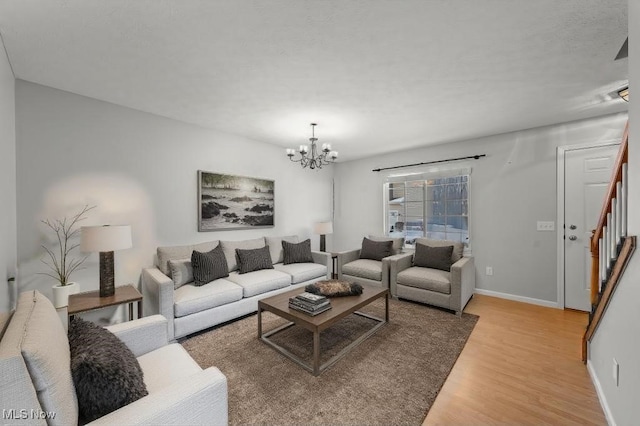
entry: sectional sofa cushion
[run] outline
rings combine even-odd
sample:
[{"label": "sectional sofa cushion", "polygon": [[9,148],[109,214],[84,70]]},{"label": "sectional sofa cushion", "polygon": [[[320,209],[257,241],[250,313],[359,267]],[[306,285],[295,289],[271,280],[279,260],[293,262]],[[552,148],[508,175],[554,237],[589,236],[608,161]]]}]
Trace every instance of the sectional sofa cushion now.
[{"label": "sectional sofa cushion", "polygon": [[394,242],[390,240],[384,241],[374,241],[369,239],[365,237],[363,239],[360,254],[360,259],[369,259],[373,260],[380,261],[384,258],[393,255],[392,247]]},{"label": "sectional sofa cushion", "polygon": [[327,267],[324,265],[313,263],[296,263],[287,265],[281,264],[274,265],[274,268],[279,271],[289,274],[292,278],[292,284],[296,284],[315,278],[322,277],[326,277],[327,273]]},{"label": "sectional sofa cushion", "polygon": [[246,250],[251,249],[260,248],[265,246],[265,238],[258,238],[256,239],[247,240],[239,241],[219,241],[226,258],[229,272],[236,271],[238,268],[238,262],[237,258],[236,249],[242,249]]},{"label": "sectional sofa cushion", "polygon": [[174,313],[175,317],[181,317],[237,301],[241,300],[243,296],[243,288],[225,279],[218,279],[202,286],[196,286],[192,284],[187,284],[174,291]]},{"label": "sectional sofa cushion", "polygon": [[283,272],[272,269],[264,269],[266,270],[255,271],[247,274],[231,273],[227,279],[243,288],[243,297],[250,297],[270,291],[286,287],[291,284],[291,276]]},{"label": "sectional sofa cushion", "polygon": [[310,238],[299,243],[290,243],[286,241],[282,241],[283,253],[283,261],[285,265],[289,264],[298,263],[313,263],[313,258],[311,253]]},{"label": "sectional sofa cushion", "polygon": [[236,249],[236,252],[238,260],[238,266],[240,274],[266,269],[273,269],[273,265],[271,260],[271,256],[268,245],[261,248],[248,250]]},{"label": "sectional sofa cushion", "polygon": [[197,286],[206,284],[217,279],[226,277],[229,273],[225,256],[220,246],[218,245],[212,250],[206,253],[199,252],[194,250],[191,256],[191,261],[193,268],[193,272],[194,284]]},{"label": "sectional sofa cushion", "polygon": [[71,354],[71,366],[79,408],[82,420],[88,422],[92,421],[148,395],[140,365],[132,352],[121,340],[108,330],[92,323],[76,317],[69,324],[69,342]]},{"label": "sectional sofa cushion", "polygon": [[432,247],[418,243],[417,242],[414,257],[414,265],[420,267],[437,269],[449,272],[452,264],[452,256],[453,246]]},{"label": "sectional sofa cushion", "polygon": [[464,247],[463,243],[459,242],[444,240],[436,240],[425,238],[417,238],[415,241],[416,244],[420,243],[428,246],[433,247],[453,246],[452,257],[452,264],[455,263],[463,257],[463,253]]},{"label": "sectional sofa cushion", "polygon": [[282,263],[284,259],[284,255],[283,250],[282,241],[286,241],[290,243],[298,243],[299,241],[298,237],[294,235],[295,236],[273,237],[265,237],[266,245],[268,244],[271,255],[272,260],[272,264]]},{"label": "sectional sofa cushion", "polygon": [[391,237],[379,236],[369,235],[368,238],[373,241],[393,241],[392,248],[392,253],[393,255],[401,253],[404,243],[404,237],[395,237],[397,238]]},{"label": "sectional sofa cushion", "polygon": [[168,261],[189,258],[194,250],[202,252],[209,252],[220,243],[216,240],[215,241],[205,242],[193,245],[158,247],[157,250],[157,266],[165,275],[170,276],[170,271]]},{"label": "sectional sofa cushion", "polygon": [[[70,367],[70,352],[67,336],[59,317],[50,301],[37,291],[22,293],[18,299],[17,306],[10,325],[7,329],[3,338],[3,342],[14,342],[21,352],[25,364],[42,410],[56,412],[56,418],[50,420],[50,424],[55,425],[77,424],[79,410]],[[10,380],[15,371],[3,373],[5,379]],[[16,383],[16,390],[20,389],[20,385]]]},{"label": "sectional sofa cushion", "polygon": [[358,259],[342,266],[342,273],[348,275],[365,278],[376,281],[382,281],[382,262],[369,259]]},{"label": "sectional sofa cushion", "polygon": [[446,294],[450,294],[451,290],[450,278],[452,273],[441,270],[417,267],[411,267],[398,273],[397,278],[397,284],[436,292]]},{"label": "sectional sofa cushion", "polygon": [[181,259],[179,260],[169,260],[169,266],[171,274],[170,276],[174,283],[174,288],[176,289],[185,284],[193,281],[193,270],[192,266],[191,259]]}]

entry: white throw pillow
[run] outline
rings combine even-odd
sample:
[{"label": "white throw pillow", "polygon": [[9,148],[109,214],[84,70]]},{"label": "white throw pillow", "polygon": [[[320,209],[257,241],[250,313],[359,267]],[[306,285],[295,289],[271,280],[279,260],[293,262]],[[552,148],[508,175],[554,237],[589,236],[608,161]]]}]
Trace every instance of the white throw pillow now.
[{"label": "white throw pillow", "polygon": [[174,288],[177,289],[181,286],[190,282],[193,282],[193,270],[192,266],[191,259],[181,259],[179,260],[169,260],[169,266],[171,277],[174,282]]}]

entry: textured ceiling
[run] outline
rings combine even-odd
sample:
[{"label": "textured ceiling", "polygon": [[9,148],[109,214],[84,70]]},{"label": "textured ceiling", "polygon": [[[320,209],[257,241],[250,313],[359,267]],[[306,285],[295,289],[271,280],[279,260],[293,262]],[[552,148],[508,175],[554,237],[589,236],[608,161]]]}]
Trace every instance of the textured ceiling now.
[{"label": "textured ceiling", "polygon": [[3,0],[0,4],[0,30],[16,77],[78,94],[287,147],[296,147],[310,136],[309,122],[317,122],[319,143],[332,143],[345,160],[401,149],[500,133],[627,110],[626,103],[610,95],[628,79],[627,59],[613,61],[627,35],[627,2],[622,0],[324,0],[234,0],[224,1],[166,0]]}]

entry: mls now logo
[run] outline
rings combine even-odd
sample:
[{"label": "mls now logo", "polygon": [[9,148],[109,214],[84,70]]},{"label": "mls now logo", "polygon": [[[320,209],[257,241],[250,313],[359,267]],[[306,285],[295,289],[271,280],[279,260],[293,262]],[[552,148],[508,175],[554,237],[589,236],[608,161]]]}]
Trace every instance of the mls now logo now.
[{"label": "mls now logo", "polygon": [[55,412],[48,412],[40,410],[30,409],[2,409],[2,419],[7,420],[23,420],[54,419],[56,414]]}]

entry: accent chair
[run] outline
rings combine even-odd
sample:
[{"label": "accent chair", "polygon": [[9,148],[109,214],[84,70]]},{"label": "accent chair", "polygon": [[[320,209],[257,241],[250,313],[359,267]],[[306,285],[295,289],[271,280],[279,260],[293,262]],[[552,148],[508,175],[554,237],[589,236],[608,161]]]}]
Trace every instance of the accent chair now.
[{"label": "accent chair", "polygon": [[450,271],[416,265],[415,255],[398,258],[390,262],[390,290],[393,297],[419,302],[444,308],[454,311],[457,315],[461,315],[462,311],[473,294],[475,286],[475,269],[473,257],[463,257],[463,244],[459,242],[436,240],[432,240],[425,238],[418,238],[415,245],[422,244],[431,248],[453,246],[450,262]]},{"label": "accent chair", "polygon": [[[404,238],[377,237],[371,235],[364,240],[361,248],[340,252],[337,253],[338,274],[338,279],[356,282],[362,285],[367,285],[385,288],[389,288],[389,275],[391,261],[397,258],[411,256],[410,254],[401,254]],[[367,243],[366,240],[377,242],[385,242],[392,241],[391,254],[378,260],[369,258],[363,253],[363,249]]]}]

